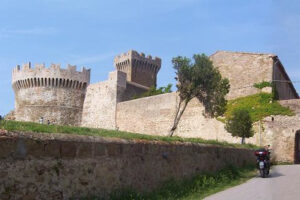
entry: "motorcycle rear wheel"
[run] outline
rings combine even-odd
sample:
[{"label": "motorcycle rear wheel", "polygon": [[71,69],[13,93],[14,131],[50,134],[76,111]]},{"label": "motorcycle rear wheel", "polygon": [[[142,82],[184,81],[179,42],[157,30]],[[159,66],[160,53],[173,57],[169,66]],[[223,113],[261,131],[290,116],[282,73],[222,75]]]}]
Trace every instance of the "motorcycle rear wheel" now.
[{"label": "motorcycle rear wheel", "polygon": [[266,176],[265,171],[264,169],[260,169],[260,176],[263,178],[265,178],[265,174]]}]

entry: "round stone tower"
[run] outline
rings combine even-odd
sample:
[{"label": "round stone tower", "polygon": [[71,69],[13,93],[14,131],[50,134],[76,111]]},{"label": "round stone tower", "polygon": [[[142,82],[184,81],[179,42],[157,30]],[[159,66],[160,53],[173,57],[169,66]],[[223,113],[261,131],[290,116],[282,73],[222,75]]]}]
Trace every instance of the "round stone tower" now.
[{"label": "round stone tower", "polygon": [[19,65],[13,70],[12,79],[12,85],[15,95],[15,117],[17,121],[26,121],[39,122],[42,116],[44,124],[49,120],[51,124],[70,125],[79,125],[81,121],[82,110],[86,92],[86,89],[90,82],[90,70],[83,68],[81,72],[76,71],[76,66],[68,65],[67,69],[61,69],[59,65],[52,64],[48,69],[43,65],[37,64],[35,68],[31,68],[31,64],[29,63],[22,66],[21,70]]}]

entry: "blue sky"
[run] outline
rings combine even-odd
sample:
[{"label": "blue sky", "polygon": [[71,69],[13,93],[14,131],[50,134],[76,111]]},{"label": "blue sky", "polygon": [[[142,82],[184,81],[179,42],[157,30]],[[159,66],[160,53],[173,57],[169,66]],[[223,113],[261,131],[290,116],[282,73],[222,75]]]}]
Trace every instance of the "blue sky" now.
[{"label": "blue sky", "polygon": [[[294,0],[250,0],[246,1],[236,0],[113,0],[106,1],[102,0],[28,0],[24,1],[16,0],[1,0],[0,12],[0,115],[7,114],[14,106],[14,97],[11,85],[11,71],[15,65],[28,62],[45,64],[58,63],[64,66],[68,63],[77,65],[79,67],[86,66],[92,69],[91,82],[95,83],[106,79],[109,72],[113,70],[113,59],[115,55],[132,49],[162,58],[162,67],[158,76],[158,86],[163,86],[174,82],[174,73],[171,63],[171,58],[180,55],[191,57],[194,53],[205,53],[209,55],[218,50],[224,50],[258,52],[268,52],[277,54],[281,60],[292,80],[300,80],[300,71],[298,61],[300,54],[300,1]],[[296,84],[296,89],[300,92],[300,84]]]}]

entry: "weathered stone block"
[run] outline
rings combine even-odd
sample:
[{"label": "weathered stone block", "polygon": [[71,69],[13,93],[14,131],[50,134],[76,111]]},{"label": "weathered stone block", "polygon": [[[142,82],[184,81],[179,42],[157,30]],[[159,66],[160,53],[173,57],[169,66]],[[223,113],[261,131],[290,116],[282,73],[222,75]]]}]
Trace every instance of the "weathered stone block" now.
[{"label": "weathered stone block", "polygon": [[17,139],[15,138],[7,137],[4,136],[0,137],[0,158],[6,158],[12,156],[16,150],[17,146]]},{"label": "weathered stone block", "polygon": [[60,149],[61,157],[64,158],[73,158],[77,155],[76,154],[78,143],[70,142],[59,142],[60,144]]},{"label": "weathered stone block", "polygon": [[108,157],[109,156],[116,156],[120,155],[122,150],[121,149],[121,144],[119,144],[109,143],[105,145],[106,147]]},{"label": "weathered stone block", "polygon": [[93,144],[94,146],[94,155],[95,157],[99,156],[103,156],[106,155],[106,151],[105,144],[102,144],[97,143]]},{"label": "weathered stone block", "polygon": [[93,151],[94,145],[93,145],[86,143],[80,143],[78,146],[77,153],[77,157],[80,158],[91,158],[93,155]]},{"label": "weathered stone block", "polygon": [[44,157],[46,156],[45,145],[46,145],[44,141],[34,140],[26,140],[26,144],[27,152],[28,156],[39,157]]},{"label": "weathered stone block", "polygon": [[59,145],[58,141],[52,140],[54,141],[47,141],[44,145],[44,149],[46,157],[54,157],[59,158],[61,156],[60,151],[60,143]]}]

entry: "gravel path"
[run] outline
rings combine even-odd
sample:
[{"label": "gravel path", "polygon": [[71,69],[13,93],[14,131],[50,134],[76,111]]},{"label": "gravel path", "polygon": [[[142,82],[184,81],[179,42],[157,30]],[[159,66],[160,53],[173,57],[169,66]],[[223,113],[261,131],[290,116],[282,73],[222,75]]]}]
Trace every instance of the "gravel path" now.
[{"label": "gravel path", "polygon": [[226,190],[205,198],[205,200],[296,200],[300,199],[300,165],[284,165],[273,167],[268,178],[262,178],[258,176],[250,180],[243,184]]}]

